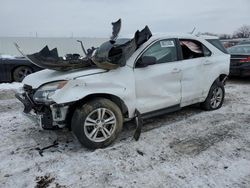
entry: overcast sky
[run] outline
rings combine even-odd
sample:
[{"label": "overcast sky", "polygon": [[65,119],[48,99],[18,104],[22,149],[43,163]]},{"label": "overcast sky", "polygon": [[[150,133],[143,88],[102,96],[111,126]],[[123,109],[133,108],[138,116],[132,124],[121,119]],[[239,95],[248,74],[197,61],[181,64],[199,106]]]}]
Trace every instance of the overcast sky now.
[{"label": "overcast sky", "polygon": [[122,17],[122,27],[121,36],[134,33],[137,29],[141,29],[147,24],[152,31],[161,33],[166,32],[190,32],[195,26],[199,32],[231,33],[239,27],[245,24],[250,25],[250,0],[0,0],[0,36],[36,36],[36,31],[39,37],[68,37],[72,36],[79,37],[108,37],[111,33],[111,22],[116,20]]}]

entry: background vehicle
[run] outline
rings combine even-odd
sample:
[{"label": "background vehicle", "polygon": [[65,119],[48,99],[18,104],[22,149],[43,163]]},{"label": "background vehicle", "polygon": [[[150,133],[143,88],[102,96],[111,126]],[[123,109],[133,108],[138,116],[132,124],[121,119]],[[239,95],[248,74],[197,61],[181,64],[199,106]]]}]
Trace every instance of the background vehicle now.
[{"label": "background vehicle", "polygon": [[250,45],[250,39],[248,40],[246,40],[238,43],[238,45],[243,45],[247,44]]},{"label": "background vehicle", "polygon": [[231,47],[227,49],[228,51],[231,55],[230,71],[230,75],[233,76],[242,76],[242,77],[246,76],[250,76],[250,46],[249,44],[245,44],[243,45],[238,45]]},{"label": "background vehicle", "polygon": [[89,148],[100,148],[105,147],[112,143],[122,129],[123,122],[140,116],[140,119],[148,118],[170,112],[178,110],[185,106],[197,103],[201,103],[202,108],[206,110],[215,110],[221,107],[224,99],[224,83],[229,72],[230,56],[219,49],[214,45],[202,38],[191,35],[157,35],[151,37],[137,49],[132,54],[128,59],[123,67],[110,70],[106,70],[98,68],[89,68],[66,71],[44,70],[26,77],[23,82],[24,84],[23,90],[15,96],[25,105],[24,111],[27,115],[36,119],[40,122],[40,126],[46,129],[52,129],[59,127],[70,126],[72,130],[82,144]]},{"label": "background vehicle", "polygon": [[25,77],[26,76],[32,73],[37,71],[42,70],[41,68],[36,66],[26,59],[22,57],[12,57],[0,56],[0,82],[10,82],[14,81],[17,82],[21,82]]}]

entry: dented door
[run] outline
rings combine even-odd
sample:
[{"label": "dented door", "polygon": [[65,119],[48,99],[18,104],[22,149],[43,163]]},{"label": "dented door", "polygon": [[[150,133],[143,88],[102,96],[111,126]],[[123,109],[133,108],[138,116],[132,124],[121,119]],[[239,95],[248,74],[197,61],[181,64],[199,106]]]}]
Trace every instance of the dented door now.
[{"label": "dented door", "polygon": [[182,90],[182,94],[181,107],[196,103],[203,101],[203,97],[202,93],[204,88],[207,84],[206,85],[205,79],[210,76],[206,73],[211,72],[204,68],[206,67],[210,67],[205,65],[205,63],[210,63],[210,58],[211,52],[200,42],[196,40],[190,39],[179,39],[183,60],[181,61],[182,65],[182,76],[181,80]]}]

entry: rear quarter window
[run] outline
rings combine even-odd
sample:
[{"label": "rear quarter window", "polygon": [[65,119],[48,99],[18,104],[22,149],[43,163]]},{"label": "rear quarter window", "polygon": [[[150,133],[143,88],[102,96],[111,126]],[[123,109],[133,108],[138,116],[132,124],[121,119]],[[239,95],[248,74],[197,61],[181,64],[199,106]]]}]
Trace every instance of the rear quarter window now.
[{"label": "rear quarter window", "polygon": [[207,39],[207,41],[218,49],[224,53],[228,54],[227,50],[225,49],[221,42],[217,39]]}]

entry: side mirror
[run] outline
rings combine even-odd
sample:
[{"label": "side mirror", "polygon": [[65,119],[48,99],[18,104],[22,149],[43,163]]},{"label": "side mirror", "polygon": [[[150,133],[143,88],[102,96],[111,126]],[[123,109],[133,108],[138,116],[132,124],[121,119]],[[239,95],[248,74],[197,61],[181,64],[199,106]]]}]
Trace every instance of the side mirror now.
[{"label": "side mirror", "polygon": [[136,66],[141,68],[146,67],[150,65],[156,64],[156,58],[152,56],[144,56],[140,58],[140,63]]}]

